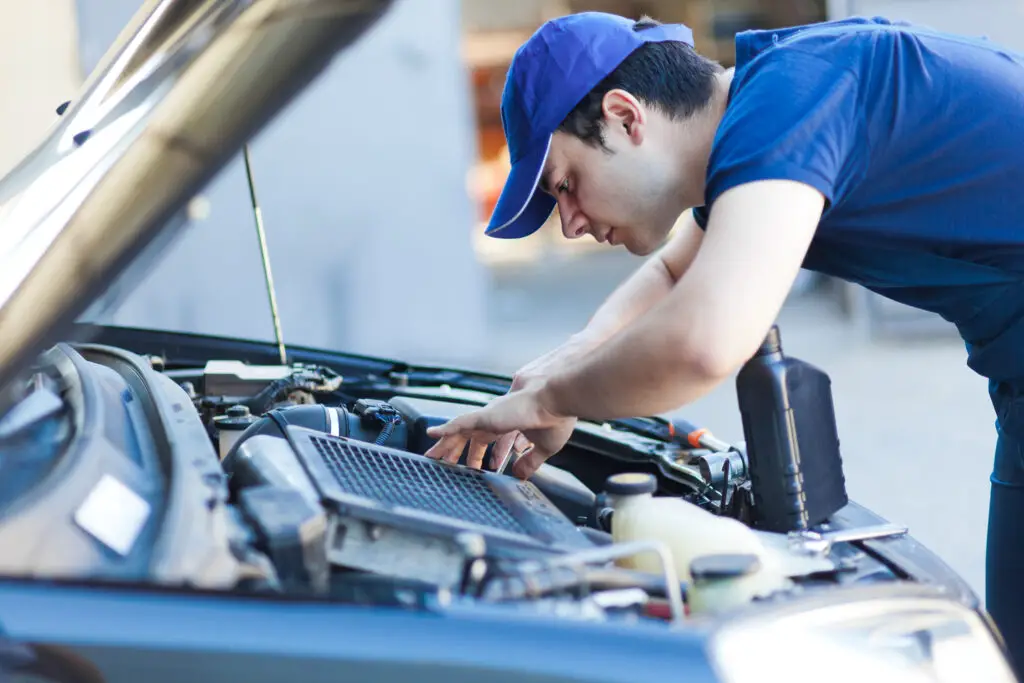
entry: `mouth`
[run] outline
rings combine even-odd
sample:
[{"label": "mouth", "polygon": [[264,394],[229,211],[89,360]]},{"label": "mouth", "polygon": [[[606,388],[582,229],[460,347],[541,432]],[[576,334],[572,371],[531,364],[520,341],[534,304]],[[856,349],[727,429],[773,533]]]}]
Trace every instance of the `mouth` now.
[{"label": "mouth", "polygon": [[615,228],[610,227],[604,231],[598,230],[593,230],[591,233],[595,240],[597,242],[602,244],[607,243],[611,245],[618,245]]}]

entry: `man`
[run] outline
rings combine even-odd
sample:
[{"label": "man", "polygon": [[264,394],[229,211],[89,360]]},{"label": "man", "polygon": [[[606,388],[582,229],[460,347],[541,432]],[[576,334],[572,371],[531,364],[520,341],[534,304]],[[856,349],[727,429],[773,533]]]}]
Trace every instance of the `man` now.
[{"label": "man", "polygon": [[[547,22],[519,49],[510,68],[502,101],[503,124],[514,164],[486,232],[497,238],[520,238],[537,230],[557,205],[565,237],[591,236],[643,256],[659,251],[609,298],[585,328],[560,348],[521,369],[509,394],[430,432],[441,439],[428,455],[455,462],[469,442],[468,463],[478,468],[491,441],[499,453],[532,444],[512,470],[525,478],[565,444],[578,418],[601,420],[670,411],[698,398],[736,371],[754,352],[779,312],[801,266],[865,285],[890,298],[940,314],[957,326],[968,347],[968,366],[988,379],[997,417],[998,443],[992,480],[987,559],[987,606],[1018,658],[1024,643],[1024,425],[1024,59],[990,43],[875,19],[854,19],[775,31],[751,31],[736,35],[736,69],[725,70],[694,52],[689,28],[585,12]],[[677,233],[664,242],[680,215]]]}]

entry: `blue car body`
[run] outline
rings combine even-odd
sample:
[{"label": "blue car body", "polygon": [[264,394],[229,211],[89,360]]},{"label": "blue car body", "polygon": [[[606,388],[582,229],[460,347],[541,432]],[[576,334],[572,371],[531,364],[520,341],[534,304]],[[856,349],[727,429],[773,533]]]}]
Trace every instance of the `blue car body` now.
[{"label": "blue car body", "polygon": [[[422,454],[415,430],[438,416],[416,406],[466,410],[508,390],[509,378],[455,368],[431,368],[323,349],[290,347],[286,364],[273,343],[76,323],[116,282],[126,287],[188,223],[188,202],[276,115],[389,7],[386,0],[153,0],[140,10],[40,146],[0,182],[0,270],[0,680],[25,681],[448,681],[676,681],[745,683],[738,665],[756,663],[770,679],[808,680],[796,666],[818,652],[839,676],[873,658],[868,645],[851,660],[823,654],[834,629],[905,625],[890,646],[911,667],[925,666],[945,635],[902,616],[926,611],[974,644],[973,664],[1010,681],[1000,640],[967,584],[910,534],[856,535],[886,521],[853,501],[830,518],[827,530],[855,533],[819,552],[829,571],[803,576],[797,589],[706,618],[674,620],[674,579],[621,571],[610,564],[558,588],[526,586],[512,598],[414,581],[422,559],[411,551],[393,556],[395,575],[352,565],[334,585],[337,553],[350,552],[348,532],[379,541],[382,525],[340,526],[347,509],[335,498],[328,516],[326,484],[306,481],[297,464],[293,418],[340,441],[389,443]],[[692,465],[699,453],[675,437],[663,419],[639,418],[606,425],[582,425],[536,485],[544,493],[519,509],[537,510],[544,495],[554,502],[558,524],[575,524],[597,550],[614,542],[601,521],[600,495],[607,476],[627,472],[652,474],[662,495],[677,495],[726,515],[726,497]],[[844,611],[852,606],[881,610],[867,627]],[[228,419],[249,420],[234,445],[219,440],[232,430]],[[275,379],[252,378],[245,367],[284,372]],[[735,634],[750,623],[764,636],[750,642]],[[796,628],[805,614],[828,626]],[[237,362],[237,378],[217,365]],[[469,556],[463,580],[476,576]]]}]

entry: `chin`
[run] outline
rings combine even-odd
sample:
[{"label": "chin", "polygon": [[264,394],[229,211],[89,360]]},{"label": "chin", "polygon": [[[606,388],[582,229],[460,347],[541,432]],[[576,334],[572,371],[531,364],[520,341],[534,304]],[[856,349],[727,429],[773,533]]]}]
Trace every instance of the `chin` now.
[{"label": "chin", "polygon": [[637,245],[628,243],[624,243],[622,246],[629,252],[634,255],[641,256],[647,256],[653,253],[657,247],[648,245]]},{"label": "chin", "polygon": [[646,239],[641,235],[639,239],[634,235],[627,235],[625,239],[620,242],[623,247],[632,254],[639,256],[646,256],[654,252],[659,246],[655,241]]}]

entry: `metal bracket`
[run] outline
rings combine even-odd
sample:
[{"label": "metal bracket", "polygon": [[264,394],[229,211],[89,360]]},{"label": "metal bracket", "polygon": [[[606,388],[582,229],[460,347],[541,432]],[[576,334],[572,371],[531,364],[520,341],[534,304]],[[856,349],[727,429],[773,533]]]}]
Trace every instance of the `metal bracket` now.
[{"label": "metal bracket", "polygon": [[810,554],[827,554],[834,543],[857,541],[905,535],[908,531],[908,527],[894,524],[881,524],[871,526],[834,530],[822,532],[810,531],[802,531],[790,532],[788,536],[792,549]]},{"label": "metal bracket", "polygon": [[525,562],[518,567],[522,573],[535,573],[558,566],[582,566],[587,564],[602,563],[643,553],[652,553],[657,556],[662,566],[662,577],[665,583],[665,589],[673,624],[679,626],[685,621],[685,609],[672,555],[665,544],[655,541],[637,541],[610,545],[547,559]]}]

